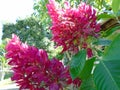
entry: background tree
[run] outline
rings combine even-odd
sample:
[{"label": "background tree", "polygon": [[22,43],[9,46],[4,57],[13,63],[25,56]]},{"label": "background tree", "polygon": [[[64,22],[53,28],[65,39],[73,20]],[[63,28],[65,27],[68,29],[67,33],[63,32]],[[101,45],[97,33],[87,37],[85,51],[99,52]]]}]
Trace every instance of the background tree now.
[{"label": "background tree", "polygon": [[31,17],[21,20],[17,20],[15,24],[13,23],[8,23],[3,25],[3,34],[2,39],[9,38],[11,38],[11,34],[13,34],[13,33],[19,36],[20,38],[23,42],[27,42],[28,44],[33,45],[39,48],[47,49],[48,45],[50,44],[49,41],[48,37],[49,37],[48,33],[44,30],[43,26],[40,24],[38,19],[33,17]]}]

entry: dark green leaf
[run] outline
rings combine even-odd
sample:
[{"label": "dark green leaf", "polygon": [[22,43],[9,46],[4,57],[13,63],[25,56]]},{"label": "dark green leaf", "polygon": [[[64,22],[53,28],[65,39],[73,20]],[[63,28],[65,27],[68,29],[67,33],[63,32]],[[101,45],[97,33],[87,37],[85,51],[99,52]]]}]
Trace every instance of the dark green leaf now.
[{"label": "dark green leaf", "polygon": [[110,45],[105,51],[105,53],[104,53],[102,58],[99,63],[96,67],[93,74],[94,79],[96,86],[98,90],[120,90],[120,35],[117,35],[114,39],[112,43]]},{"label": "dark green leaf", "polygon": [[72,57],[72,59],[70,65],[70,74],[73,80],[74,79],[77,77],[78,77],[82,70],[85,64],[86,60],[86,50],[82,50],[80,51]]},{"label": "dark green leaf", "polygon": [[98,64],[94,72],[94,79],[96,86],[98,90],[120,90],[120,59],[116,61],[112,60],[114,61],[101,61],[99,65]]},{"label": "dark green leaf", "polygon": [[93,70],[93,66],[95,59],[96,58],[92,58],[88,60],[87,60],[83,69],[82,72],[81,72],[79,77],[83,80],[83,79],[87,79],[91,74],[92,68]]}]

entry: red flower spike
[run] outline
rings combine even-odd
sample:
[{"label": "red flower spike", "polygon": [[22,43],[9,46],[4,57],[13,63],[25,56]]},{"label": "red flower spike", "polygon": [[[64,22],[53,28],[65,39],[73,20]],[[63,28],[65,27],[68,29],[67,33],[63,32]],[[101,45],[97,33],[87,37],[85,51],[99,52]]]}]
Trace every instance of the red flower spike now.
[{"label": "red flower spike", "polygon": [[[48,57],[47,52],[41,49],[37,49],[36,47],[30,46],[21,42],[19,38],[15,35],[14,34],[11,40],[10,40],[6,46],[6,52],[7,50],[6,57],[7,58],[10,60],[8,64],[12,66],[13,73],[13,77],[12,75],[11,80],[16,82],[20,88],[20,90],[26,89],[33,90],[44,90],[48,89],[53,90],[61,90],[65,87],[70,84],[74,84],[75,86],[79,86],[79,84],[77,82],[81,80],[80,79],[76,82],[77,81],[73,81],[72,80],[70,76],[68,67],[65,67],[59,60],[55,59],[49,60]],[[68,83],[68,81],[71,81],[71,82]]]},{"label": "red flower spike", "polygon": [[95,16],[96,12],[90,5],[87,5],[84,3],[79,4],[77,8],[71,8],[69,2],[65,2],[64,7],[59,7],[58,9],[58,5],[57,5],[55,0],[49,0],[49,4],[47,4],[48,12],[52,20],[52,25],[51,30],[53,35],[52,38],[57,44],[57,46],[62,46],[63,48],[63,52],[68,50],[74,52],[78,51],[78,47],[85,42],[87,43],[86,39],[87,40],[89,36],[98,37],[99,34],[98,33],[100,30],[100,26],[101,25],[97,24],[96,19],[97,17]]}]

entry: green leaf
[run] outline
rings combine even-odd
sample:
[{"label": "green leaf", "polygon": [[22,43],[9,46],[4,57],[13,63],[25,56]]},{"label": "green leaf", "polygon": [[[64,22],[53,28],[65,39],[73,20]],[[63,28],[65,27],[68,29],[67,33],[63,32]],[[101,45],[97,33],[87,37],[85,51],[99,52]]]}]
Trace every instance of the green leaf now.
[{"label": "green leaf", "polygon": [[93,68],[94,60],[95,62],[95,57],[92,58],[86,61],[85,65],[82,71],[79,76],[80,78],[80,79],[84,80],[82,79],[87,79],[91,74]]},{"label": "green leaf", "polygon": [[74,79],[77,77],[78,77],[82,70],[85,64],[86,60],[86,50],[82,50],[80,51],[72,57],[72,59],[70,63],[70,74],[73,80]]},{"label": "green leaf", "polygon": [[102,60],[120,60],[120,34],[118,35],[117,35],[111,44],[106,50],[105,48],[105,52],[102,58],[104,59]]},{"label": "green leaf", "polygon": [[92,74],[90,77],[82,81],[82,83],[79,90],[97,90],[94,83]]},{"label": "green leaf", "polygon": [[105,51],[105,52],[102,57],[102,58],[99,63],[96,67],[93,74],[94,79],[96,86],[98,90],[120,90],[120,35],[117,35],[114,39],[112,43],[110,45]]},{"label": "green leaf", "polygon": [[112,60],[114,61],[101,61],[97,66],[94,72],[94,79],[96,86],[98,90],[120,90],[120,59],[116,61]]},{"label": "green leaf", "polygon": [[117,14],[118,11],[120,6],[120,1],[118,0],[112,0],[112,8],[114,13]]},{"label": "green leaf", "polygon": [[111,42],[111,40],[104,39],[100,38],[102,39],[98,39],[97,41],[93,42],[93,44],[98,45],[108,46]]}]

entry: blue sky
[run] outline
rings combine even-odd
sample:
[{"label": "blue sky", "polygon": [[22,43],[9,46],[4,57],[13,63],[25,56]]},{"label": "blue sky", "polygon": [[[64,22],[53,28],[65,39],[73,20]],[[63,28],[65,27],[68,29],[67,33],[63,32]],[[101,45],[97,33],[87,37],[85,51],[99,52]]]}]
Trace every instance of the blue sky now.
[{"label": "blue sky", "polygon": [[2,35],[2,24],[8,22],[13,22],[13,23],[17,20],[15,19],[24,18],[27,16],[31,16],[29,15],[32,14],[33,10],[33,0],[0,0],[0,39]]}]

